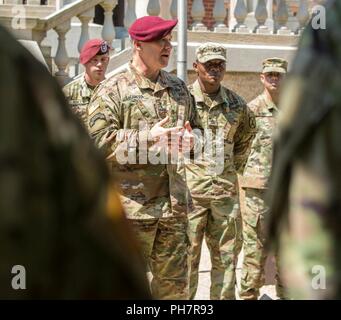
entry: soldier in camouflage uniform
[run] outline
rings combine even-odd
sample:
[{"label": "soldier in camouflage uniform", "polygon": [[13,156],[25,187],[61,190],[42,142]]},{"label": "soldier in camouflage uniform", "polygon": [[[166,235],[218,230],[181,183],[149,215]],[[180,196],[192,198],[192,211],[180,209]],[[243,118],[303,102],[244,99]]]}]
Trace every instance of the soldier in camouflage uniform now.
[{"label": "soldier in camouflage uniform", "polygon": [[[264,92],[248,104],[256,119],[257,134],[252,144],[251,152],[248,158],[244,173],[240,180],[240,198],[243,223],[243,248],[244,256],[241,283],[240,298],[249,300],[258,298],[259,290],[264,284],[265,276],[264,269],[267,256],[264,246],[266,238],[264,226],[264,219],[268,213],[268,208],[264,201],[264,195],[266,190],[271,169],[272,157],[272,138],[274,131],[278,110],[277,106],[280,92],[281,81],[287,70],[287,61],[279,58],[270,58],[263,61],[263,67],[260,79],[264,86]],[[277,272],[277,295],[283,296],[280,280]]]},{"label": "soldier in camouflage uniform", "polygon": [[[109,189],[109,176],[104,159],[92,145],[86,132],[72,114],[58,85],[45,68],[31,54],[0,27],[0,67],[2,74],[0,81],[0,237],[0,299],[145,299],[149,297],[142,258],[138,253],[136,245],[123,214],[122,207],[114,189]],[[26,270],[25,290],[13,290],[12,279],[15,275],[10,272],[15,265],[22,265]]]},{"label": "soldier in camouflage uniform", "polygon": [[341,5],[340,1],[328,1],[326,7],[326,29],[313,29],[311,25],[306,26],[291,73],[286,83],[280,103],[281,113],[278,120],[279,135],[275,137],[274,161],[269,190],[270,219],[270,240],[279,242],[279,253],[281,260],[281,274],[288,291],[289,297],[297,299],[341,299],[341,238],[340,234],[341,216],[341,172],[340,168],[341,150],[340,138],[341,134],[341,71]]},{"label": "soldier in camouflage uniform", "polygon": [[87,125],[86,110],[95,89],[101,81],[105,80],[105,74],[109,61],[109,52],[110,48],[106,42],[100,39],[92,39],[85,43],[80,53],[80,63],[84,65],[85,69],[84,77],[82,76],[64,86],[63,91],[73,111],[85,125]]},{"label": "soldier in camouflage uniform", "polygon": [[194,210],[189,213],[189,227],[188,231],[191,244],[190,267],[190,297],[193,299],[197,290],[198,280],[198,270],[200,259],[202,243],[204,236],[210,252],[212,265],[210,299],[235,299],[236,265],[238,255],[242,246],[241,231],[241,219],[238,201],[237,178],[237,172],[242,172],[252,140],[254,136],[253,129],[254,121],[250,116],[248,109],[244,100],[235,93],[221,85],[226,69],[226,50],[222,45],[211,43],[205,43],[198,48],[196,54],[197,59],[193,66],[198,75],[198,79],[188,87],[195,99],[196,107],[202,126],[206,131],[212,130],[212,137],[207,136],[205,140],[206,146],[211,142],[216,148],[211,157],[205,151],[202,158],[196,156],[195,163],[187,164],[186,169],[187,181],[194,204]]},{"label": "soldier in camouflage uniform", "polygon": [[[133,58],[126,69],[103,82],[93,97],[88,109],[88,128],[98,147],[102,149],[114,171],[121,188],[121,197],[127,216],[134,228],[152,275],[151,288],[154,297],[160,299],[188,299],[187,266],[188,239],[186,234],[187,220],[187,193],[183,166],[175,164],[167,164],[151,161],[150,153],[156,142],[172,133],[181,132],[184,125],[190,129],[189,121],[195,116],[191,97],[184,83],[176,77],[162,70],[167,64],[172,47],[170,32],[177,22],[172,20],[164,20],[158,17],[148,16],[136,20],[128,30],[133,42]],[[127,161],[121,161],[127,155]]]}]

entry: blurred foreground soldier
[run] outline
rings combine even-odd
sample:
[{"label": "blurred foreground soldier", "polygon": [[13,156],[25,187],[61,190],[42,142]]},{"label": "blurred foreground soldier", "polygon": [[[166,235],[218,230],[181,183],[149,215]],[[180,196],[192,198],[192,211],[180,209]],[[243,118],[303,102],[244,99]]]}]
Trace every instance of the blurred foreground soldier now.
[{"label": "blurred foreground soldier", "polygon": [[[287,61],[280,58],[270,58],[263,61],[263,66],[260,79],[264,87],[264,92],[248,104],[255,117],[257,131],[245,169],[243,176],[240,179],[240,199],[243,222],[243,251],[244,255],[241,282],[240,298],[247,300],[256,300],[259,295],[259,289],[265,284],[265,265],[268,254],[264,247],[266,239],[264,220],[267,215],[269,210],[264,201],[264,196],[268,185],[268,181],[271,170],[272,156],[272,140],[276,123],[278,110],[278,103],[282,80],[287,70]],[[276,288],[278,297],[283,297],[283,290],[277,271],[276,276],[277,284]]]},{"label": "blurred foreground soldier", "polygon": [[340,142],[341,130],[341,74],[340,70],[341,60],[341,1],[331,1],[327,4],[326,19],[327,29],[314,29],[309,25],[304,32],[293,68],[293,71],[284,89],[280,104],[281,112],[278,123],[280,133],[275,142],[273,171],[269,189],[270,211],[270,229],[271,241],[275,239],[279,241],[281,273],[291,298],[302,299],[341,299],[341,235],[340,231],[341,221],[341,146]]},{"label": "blurred foreground soldier", "polygon": [[[25,49],[0,27],[0,63],[2,74],[0,81],[0,163],[0,298],[61,299],[144,299],[149,297],[142,259],[138,253],[123,215],[120,203],[114,190],[108,191],[109,180],[105,162],[91,144],[87,134],[72,114],[58,85],[45,68]],[[14,277],[21,275],[16,271],[12,274],[12,268],[17,265],[24,266],[27,278],[19,280]],[[14,290],[15,285],[19,285],[26,290]]]},{"label": "blurred foreground soldier", "polygon": [[95,89],[101,81],[105,80],[105,74],[109,61],[109,52],[110,48],[106,41],[99,39],[92,39],[85,43],[80,53],[80,63],[85,66],[85,71],[84,75],[64,86],[63,91],[73,111],[82,121],[86,126],[87,124],[86,109],[89,103]]},{"label": "blurred foreground soldier", "polygon": [[202,159],[196,158],[194,164],[187,164],[186,169],[187,182],[193,199],[194,210],[189,213],[189,236],[191,244],[190,269],[190,298],[194,298],[197,290],[198,282],[198,272],[203,238],[205,237],[210,253],[212,264],[210,298],[215,300],[222,299],[235,299],[236,268],[237,258],[242,246],[241,231],[241,222],[237,184],[237,171],[242,172],[254,134],[252,127],[254,123],[250,117],[246,104],[242,98],[232,91],[221,85],[226,69],[226,50],[222,45],[211,43],[205,43],[198,48],[196,54],[196,61],[193,66],[199,78],[189,88],[196,101],[196,108],[206,134],[210,131],[212,135],[205,136],[206,146],[211,145],[215,151],[211,156],[204,152]]},{"label": "blurred foreground soldier", "polygon": [[[167,164],[156,157],[152,160],[151,151],[155,145],[167,141],[170,134],[180,133],[184,126],[191,131],[189,121],[192,116],[193,108],[191,97],[184,83],[180,79],[160,69],[167,67],[172,47],[171,42],[171,32],[177,22],[173,20],[164,20],[158,17],[148,16],[136,20],[128,30],[133,42],[133,58],[125,70],[103,82],[95,94],[89,106],[88,128],[97,145],[102,149],[114,171],[121,187],[122,199],[128,218],[133,226],[152,274],[151,289],[154,297],[160,299],[188,299],[187,271],[187,261],[188,239],[186,234],[187,222],[187,193],[183,167],[173,164]],[[171,139],[170,149],[175,145]]]}]

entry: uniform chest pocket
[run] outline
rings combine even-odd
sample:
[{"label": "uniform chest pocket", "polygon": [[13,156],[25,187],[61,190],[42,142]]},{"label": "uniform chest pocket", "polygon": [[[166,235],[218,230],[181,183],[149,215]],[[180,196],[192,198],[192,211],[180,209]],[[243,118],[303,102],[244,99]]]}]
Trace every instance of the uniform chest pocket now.
[{"label": "uniform chest pocket", "polygon": [[128,101],[124,101],[122,106],[123,108],[123,116],[124,128],[129,129],[143,130],[143,129],[147,127],[147,125],[151,119],[152,118],[150,114],[145,108],[142,104],[141,100],[133,99],[132,99]]}]

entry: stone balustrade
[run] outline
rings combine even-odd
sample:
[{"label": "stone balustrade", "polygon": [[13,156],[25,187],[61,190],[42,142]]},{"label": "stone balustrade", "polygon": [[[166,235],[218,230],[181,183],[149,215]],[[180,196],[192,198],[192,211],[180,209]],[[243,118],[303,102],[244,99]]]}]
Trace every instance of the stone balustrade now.
[{"label": "stone balustrade", "polygon": [[[193,21],[188,29],[194,31],[228,32],[266,34],[274,34],[283,35],[298,34],[302,31],[310,16],[310,10],[314,2],[311,0],[215,0],[212,17],[215,22],[214,26],[209,30],[203,21],[208,9],[204,0],[192,0],[189,14]],[[128,27],[135,18],[147,15],[158,15],[165,18],[176,17],[177,0],[138,0],[138,7],[135,0],[126,0],[126,9],[125,26]]]},{"label": "stone balustrade", "polygon": [[[55,75],[62,85],[70,79],[67,70],[69,59],[65,42],[67,33],[71,27],[71,20],[77,17],[81,24],[81,32],[78,44],[78,51],[80,51],[83,45],[89,38],[89,23],[93,20],[95,13],[95,6],[100,5],[104,10],[104,22],[101,35],[104,40],[111,44],[115,36],[115,31],[112,18],[112,12],[117,4],[118,0],[78,0],[74,1],[52,0],[26,0],[25,3],[21,0],[2,0],[0,15],[1,22],[7,27],[20,39],[36,41],[41,48],[44,55],[47,60],[49,54],[41,44],[45,37],[48,31],[53,30],[58,34],[58,45],[53,63],[56,67]],[[52,11],[46,11],[46,8],[52,9]]]},{"label": "stone balustrade", "polygon": [[[118,5],[119,0],[0,0],[0,20],[14,32],[18,38],[37,41],[39,46],[49,30],[54,30],[58,36],[58,46],[53,63],[56,67],[56,76],[62,84],[68,81],[67,67],[69,63],[66,42],[66,35],[71,27],[71,21],[78,17],[81,31],[78,42],[78,52],[89,38],[89,25],[93,20],[95,13],[94,6],[99,5],[104,9],[104,20],[101,37],[110,43],[115,39],[115,30],[112,17],[114,8]],[[192,0],[189,12],[193,22],[188,28],[190,32],[204,32],[206,37],[210,34],[216,33],[247,34],[292,35],[301,33],[309,18],[309,0],[299,0],[295,1],[281,0],[215,0],[213,9],[211,13],[215,23],[212,28],[208,28],[203,21],[207,8],[203,0]],[[164,18],[168,19],[177,17],[177,0],[124,0],[124,25],[126,29],[138,18],[145,15],[158,15]],[[14,15],[12,10],[16,7],[24,8],[23,12],[18,11],[16,17],[25,18],[23,26],[20,19],[13,26]],[[295,15],[291,10],[293,1],[297,4]]]}]

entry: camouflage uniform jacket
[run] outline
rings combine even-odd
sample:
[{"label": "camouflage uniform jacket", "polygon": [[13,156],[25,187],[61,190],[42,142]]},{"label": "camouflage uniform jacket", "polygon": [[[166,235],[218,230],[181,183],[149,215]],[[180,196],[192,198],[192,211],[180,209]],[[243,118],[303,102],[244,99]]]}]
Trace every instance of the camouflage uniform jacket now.
[{"label": "camouflage uniform jacket", "polygon": [[[144,270],[144,265],[137,244],[125,218],[115,190],[109,189],[109,175],[105,161],[96,148],[92,144],[86,131],[75,118],[66,102],[60,86],[43,65],[39,62],[6,30],[0,25],[0,67],[3,73],[0,79],[0,195],[0,250],[1,254],[0,273],[0,299],[145,299],[150,296]],[[18,263],[27,269],[26,290],[14,290],[11,283],[13,277],[10,272]]]},{"label": "camouflage uniform jacket", "polygon": [[268,180],[270,175],[272,163],[272,154],[273,150],[272,143],[274,130],[276,123],[276,117],[278,110],[276,105],[267,97],[265,93],[263,93],[247,104],[254,114],[256,121],[257,132],[255,138],[253,141],[250,154],[245,167],[243,176],[241,179],[241,186],[250,188],[263,189],[267,187]]},{"label": "camouflage uniform jacket", "polygon": [[[179,214],[185,214],[187,210],[187,196],[184,170],[183,166],[150,163],[150,159],[141,162],[140,157],[143,149],[149,151],[148,130],[168,114],[170,121],[165,125],[169,127],[178,126],[183,126],[185,121],[190,120],[194,127],[194,115],[193,100],[184,83],[176,77],[162,70],[155,84],[141,75],[130,65],[120,73],[109,78],[103,82],[94,95],[89,105],[88,112],[88,128],[98,147],[102,149],[111,165],[117,179],[120,183],[122,200],[125,207],[128,218],[135,219],[143,219],[164,217]],[[122,153],[121,148],[129,149],[131,160],[127,163],[122,163],[119,158]]]},{"label": "camouflage uniform jacket", "polygon": [[84,76],[71,82],[64,86],[63,91],[74,113],[82,120],[85,125],[87,124],[86,109],[90,101],[92,95],[94,91],[94,88],[88,85],[84,77]]},{"label": "camouflage uniform jacket", "polygon": [[[254,120],[244,100],[234,92],[222,86],[219,93],[212,101],[208,101],[201,90],[199,82],[197,81],[188,87],[195,99],[197,113],[201,121],[201,126],[205,129],[212,129],[213,142],[216,146],[216,152],[222,145],[220,156],[216,153],[214,158],[206,157],[201,159],[196,157],[195,163],[186,165],[186,177],[189,188],[193,197],[218,197],[222,198],[234,195],[236,191],[237,172],[242,172],[247,158],[254,134]],[[223,130],[219,136],[217,129]],[[208,139],[204,139],[206,144]]]}]

